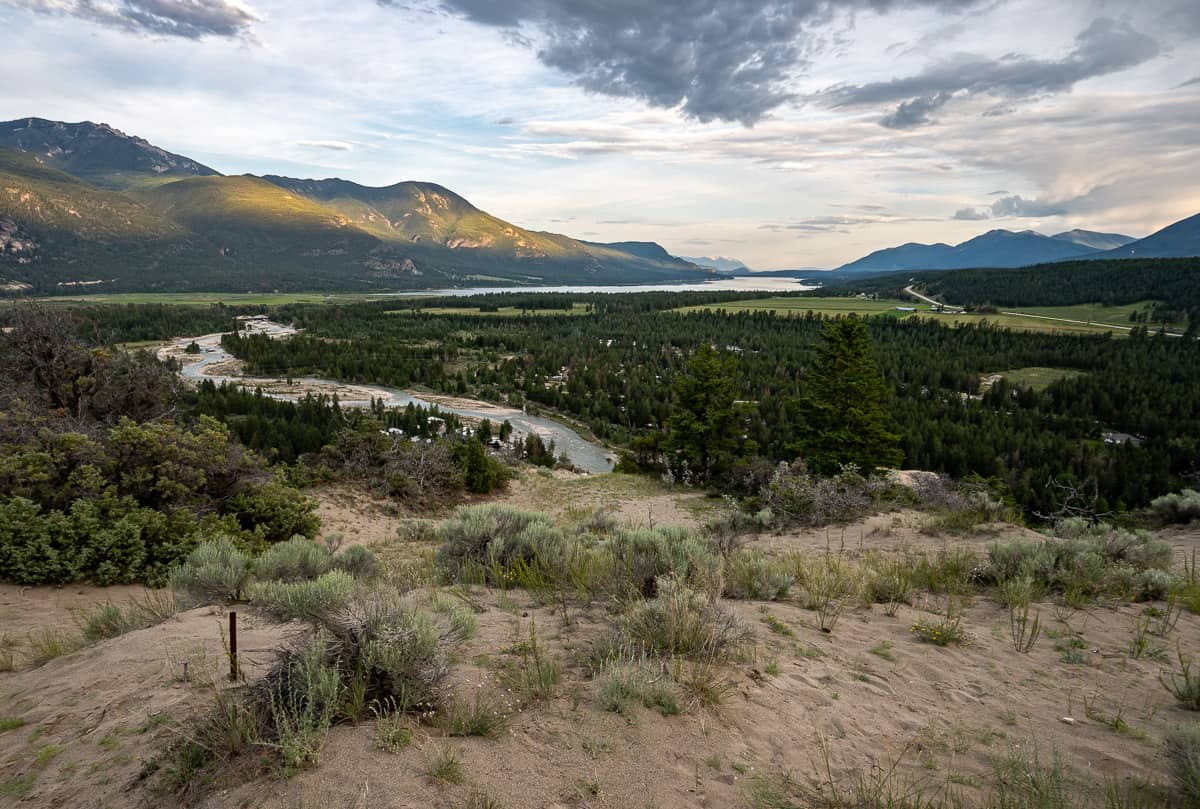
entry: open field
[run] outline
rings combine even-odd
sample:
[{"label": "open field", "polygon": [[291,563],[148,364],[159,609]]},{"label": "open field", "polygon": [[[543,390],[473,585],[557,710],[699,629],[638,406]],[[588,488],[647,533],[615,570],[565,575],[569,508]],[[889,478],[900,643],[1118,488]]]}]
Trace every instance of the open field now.
[{"label": "open field", "polygon": [[390,314],[404,315],[419,312],[423,314],[444,315],[456,315],[494,317],[533,316],[574,316],[588,314],[588,308],[587,304],[577,303],[570,310],[562,309],[524,309],[509,306],[499,307],[494,311],[481,311],[479,307],[429,307],[418,310],[414,309],[406,309],[392,310]]},{"label": "open field", "polygon": [[1111,333],[1116,336],[1127,335],[1127,329],[1093,323],[1074,323],[1055,320],[1041,319],[1037,316],[1027,317],[1015,313],[989,314],[964,312],[952,314],[927,314],[940,322],[957,325],[975,325],[985,322],[997,327],[1021,331],[1060,334],[1092,334]]},{"label": "open field", "polygon": [[804,314],[810,311],[825,315],[852,314],[865,315],[894,314],[898,316],[909,316],[912,312],[900,311],[896,307],[903,307],[922,312],[931,312],[931,306],[906,300],[870,300],[863,298],[837,297],[772,297],[759,299],[707,304],[689,307],[682,307],[673,311],[681,312],[711,310],[734,313],[743,312],[770,312],[782,315]]},{"label": "open field", "polygon": [[[1122,330],[1109,328],[1098,320],[1094,323],[1071,323],[1010,314],[935,313],[928,304],[910,300],[873,300],[843,297],[778,297],[744,301],[709,304],[673,310],[680,312],[710,310],[737,312],[769,312],[780,315],[802,315],[808,312],[830,316],[854,314],[859,315],[886,315],[904,318],[927,316],[949,325],[973,325],[986,321],[999,327],[1025,331],[1069,334],[1126,333]],[[1146,305],[1139,304],[1128,307],[1104,307],[1094,306],[1030,308],[1029,315],[1084,320],[1103,311],[1112,325],[1120,326],[1122,318],[1127,328],[1129,311]],[[899,307],[916,311],[902,311]]]},{"label": "open field", "polygon": [[1082,375],[1083,372],[1075,369],[1040,367],[1027,367],[998,372],[998,374],[1008,380],[1010,384],[1035,390],[1041,390],[1058,380]]}]

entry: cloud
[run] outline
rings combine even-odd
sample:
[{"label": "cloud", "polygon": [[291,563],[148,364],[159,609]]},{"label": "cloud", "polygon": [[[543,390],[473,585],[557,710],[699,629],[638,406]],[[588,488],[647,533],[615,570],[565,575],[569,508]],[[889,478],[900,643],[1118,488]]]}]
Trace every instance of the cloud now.
[{"label": "cloud", "polygon": [[336,151],[353,151],[354,145],[348,142],[335,140],[298,140],[293,142],[296,146],[329,150]]},{"label": "cloud", "polygon": [[227,0],[0,0],[4,4],[48,15],[76,17],[91,22],[136,33],[194,39],[209,37],[234,38],[250,38],[252,25],[259,20],[252,10]]},{"label": "cloud", "polygon": [[883,126],[893,129],[909,129],[932,121],[930,114],[945,105],[954,95],[950,92],[941,92],[933,95],[914,98],[900,104],[894,112],[884,117],[880,122]]},{"label": "cloud", "polygon": [[1000,198],[991,204],[991,214],[996,217],[1040,218],[1065,215],[1067,211],[1067,204],[1063,202],[1053,202],[1042,200],[1028,200],[1018,195]]},{"label": "cloud", "polygon": [[1011,194],[1008,190],[1003,189],[999,189],[988,193],[989,196],[1003,196]]},{"label": "cloud", "polygon": [[[796,98],[790,81],[824,43],[814,30],[830,24],[838,13],[852,14],[861,10],[884,12],[900,7],[930,6],[951,9],[973,6],[979,0],[721,0],[542,0],[439,0],[443,9],[481,24],[534,34],[538,60],[570,77],[581,88],[604,95],[636,98],[654,107],[680,108],[684,114],[703,122],[720,120],[752,125],[778,107]],[[393,0],[379,0],[385,5],[401,5]]]},{"label": "cloud", "polygon": [[1161,49],[1154,39],[1133,29],[1128,22],[1099,17],[1076,37],[1074,47],[1063,59],[1049,60],[1014,54],[995,59],[971,57],[941,62],[914,76],[858,85],[846,84],[835,86],[813,97],[817,101],[833,108],[862,108],[897,103],[897,107],[879,121],[886,127],[897,129],[911,128],[931,123],[933,114],[955,98],[987,96],[1021,99],[1070,90],[1078,82],[1135,67],[1157,56]]},{"label": "cloud", "polygon": [[967,208],[957,210],[952,219],[963,221],[978,221],[988,219],[991,215],[989,211],[985,209]]}]

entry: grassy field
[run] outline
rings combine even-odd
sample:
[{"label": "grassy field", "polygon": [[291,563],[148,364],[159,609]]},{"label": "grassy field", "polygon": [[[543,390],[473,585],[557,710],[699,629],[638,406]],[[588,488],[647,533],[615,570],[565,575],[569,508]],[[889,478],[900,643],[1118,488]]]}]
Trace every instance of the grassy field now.
[{"label": "grassy field", "polygon": [[[1100,322],[1086,323],[1069,323],[1008,314],[948,314],[934,313],[929,305],[909,300],[875,300],[841,297],[784,297],[711,304],[681,308],[673,311],[683,312],[709,309],[731,312],[769,312],[780,315],[801,315],[809,311],[823,315],[887,315],[899,317],[932,317],[947,325],[980,323],[984,320],[1001,327],[1027,331],[1078,334],[1093,334],[1111,331],[1121,335],[1125,332],[1110,328]],[[1118,326],[1122,316],[1127,325],[1129,312],[1146,304],[1139,304],[1126,307],[1047,307],[1028,310],[1028,314],[1087,321],[1088,312],[1107,312],[1111,323]],[[903,311],[897,307],[912,308],[914,312]]]},{"label": "grassy field", "polygon": [[782,315],[802,314],[811,311],[817,314],[854,314],[865,315],[894,314],[898,316],[907,316],[913,313],[900,311],[896,307],[912,308],[919,312],[931,312],[930,305],[910,301],[892,300],[873,300],[844,297],[774,297],[758,299],[708,304],[680,308],[673,311],[682,312],[710,310],[732,312],[770,312]]},{"label": "grassy field", "polygon": [[1084,372],[1075,369],[1042,367],[1027,367],[999,372],[1010,384],[1035,390],[1041,390],[1060,379],[1081,376]]},{"label": "grassy field", "polygon": [[[1074,323],[1055,320],[1045,320],[1034,317],[1026,317],[1016,314],[991,314],[957,313],[955,314],[929,314],[940,322],[948,324],[957,324],[972,325],[986,321],[994,326],[1021,331],[1066,334],[1089,334],[1112,333],[1117,336],[1126,335],[1128,331],[1097,323]],[[1035,313],[1030,309],[1030,315]]]},{"label": "grassy field", "polygon": [[445,315],[463,315],[487,317],[520,316],[575,316],[587,314],[587,304],[576,303],[571,310],[559,309],[540,309],[524,310],[518,307],[500,307],[495,311],[482,311],[477,307],[466,307],[462,308],[448,307],[429,307],[418,310],[409,309],[392,310],[388,313],[402,315],[419,311],[424,314]]}]

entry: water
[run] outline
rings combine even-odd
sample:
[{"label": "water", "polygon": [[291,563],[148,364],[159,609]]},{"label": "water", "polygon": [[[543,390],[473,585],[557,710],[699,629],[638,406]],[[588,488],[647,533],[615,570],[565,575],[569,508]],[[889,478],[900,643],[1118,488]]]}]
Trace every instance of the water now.
[{"label": "water", "polygon": [[618,294],[646,292],[746,291],[765,292],[796,292],[814,289],[819,285],[793,278],[764,278],[760,279],[740,277],[736,278],[722,278],[694,283],[678,283],[646,284],[626,286],[602,286],[568,285],[516,287],[479,287],[415,290],[391,293],[383,293],[379,296],[431,296],[462,297],[484,294],[509,293],[605,293]]},{"label": "water", "polygon": [[[285,380],[252,378],[205,372],[210,366],[233,359],[221,345],[221,333],[196,337],[178,338],[167,348],[159,352],[160,357],[170,355],[183,362],[180,374],[191,381],[210,380],[219,385],[224,382],[253,388],[262,386],[264,394],[277,399],[295,401],[303,398],[307,392],[337,392],[340,406],[366,409],[372,398],[382,399],[388,407],[406,407],[410,402],[423,407],[436,406],[439,410],[474,419],[488,418],[497,426],[507,419],[518,434],[537,434],[546,442],[554,441],[556,454],[565,454],[574,466],[590,473],[608,472],[613,468],[614,452],[585,439],[572,429],[552,419],[529,415],[517,409],[498,406],[479,401],[456,398],[453,405],[426,400],[402,390],[372,385],[343,383],[333,380],[314,378],[294,378],[291,391],[279,391],[272,388],[286,384]],[[295,334],[295,328],[263,320],[251,320],[246,330],[264,333],[277,338]],[[200,356],[184,354],[183,349],[193,342],[201,349]]]}]

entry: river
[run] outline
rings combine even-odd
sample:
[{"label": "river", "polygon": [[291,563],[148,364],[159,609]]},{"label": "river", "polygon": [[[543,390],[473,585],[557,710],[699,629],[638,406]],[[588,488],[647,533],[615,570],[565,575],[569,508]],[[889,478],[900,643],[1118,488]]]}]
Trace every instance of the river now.
[{"label": "river", "polygon": [[[334,380],[315,378],[280,379],[247,377],[240,374],[240,363],[222,348],[220,333],[193,337],[177,338],[168,346],[159,350],[158,356],[163,359],[170,357],[181,363],[181,375],[190,381],[210,380],[217,384],[225,382],[263,390],[264,394],[274,398],[293,401],[303,398],[307,393],[337,394],[342,407],[368,408],[371,398],[382,399],[388,407],[403,407],[410,403],[425,407],[433,407],[471,419],[487,418],[497,425],[508,420],[518,434],[538,434],[546,442],[554,441],[556,453],[565,454],[575,467],[592,474],[612,471],[614,452],[586,439],[567,426],[552,419],[529,415],[520,410],[476,400],[420,394],[380,386],[344,383]],[[297,333],[292,327],[262,319],[247,321],[246,331],[264,333],[276,339]],[[194,341],[200,349],[200,355],[186,354],[186,347]]]}]

